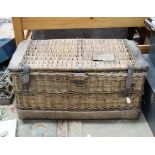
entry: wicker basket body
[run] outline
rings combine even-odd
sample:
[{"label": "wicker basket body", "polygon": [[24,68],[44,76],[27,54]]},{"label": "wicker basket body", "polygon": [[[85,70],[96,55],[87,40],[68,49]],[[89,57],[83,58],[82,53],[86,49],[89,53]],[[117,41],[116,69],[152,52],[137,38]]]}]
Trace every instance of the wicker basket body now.
[{"label": "wicker basket body", "polygon": [[[22,42],[17,49],[11,61],[9,66],[14,84],[14,90],[16,97],[19,116],[23,119],[35,118],[72,119],[82,119],[113,118],[136,118],[140,111],[140,107],[141,97],[143,93],[143,88],[145,77],[147,70],[147,64],[141,55],[139,50],[134,42],[125,40],[84,39],[68,39],[64,40],[60,39],[58,40],[26,41]],[[23,68],[25,64],[28,66],[30,72],[25,74]],[[28,82],[26,86],[26,92],[23,88],[25,78]]]}]

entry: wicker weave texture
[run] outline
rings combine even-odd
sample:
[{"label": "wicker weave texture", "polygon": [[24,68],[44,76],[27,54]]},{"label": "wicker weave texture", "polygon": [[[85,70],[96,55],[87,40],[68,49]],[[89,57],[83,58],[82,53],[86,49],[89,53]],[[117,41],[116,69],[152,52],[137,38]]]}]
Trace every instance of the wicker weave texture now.
[{"label": "wicker weave texture", "polygon": [[[123,72],[114,73],[112,72],[110,73],[90,73],[86,74],[82,73],[83,74],[77,73],[44,73],[40,74],[36,73],[37,74],[33,73],[30,75],[30,79],[29,92],[37,92],[54,93],[73,92],[86,93],[84,92],[91,93],[96,93],[94,92],[103,93],[121,93],[125,92],[125,88],[127,73]],[[146,73],[142,72],[140,73],[134,73],[133,77],[132,92],[135,93],[139,93],[143,92],[143,87],[145,75]],[[15,83],[14,91],[22,91],[22,83],[19,81],[22,81],[22,74],[13,74],[14,83]]]},{"label": "wicker weave texture", "polygon": [[41,94],[36,93],[32,94],[27,94],[17,93],[16,95],[17,103],[17,107],[21,109],[32,109],[51,110],[49,109],[56,110],[108,110],[117,109],[121,110],[128,109],[134,109],[139,108],[139,106],[141,94],[136,94],[132,95],[131,99],[131,103],[129,105],[126,101],[125,95],[121,94],[97,94],[93,93],[89,94],[70,93],[56,94],[57,93],[49,94]]},{"label": "wicker weave texture", "polygon": [[[45,111],[51,111],[50,113],[51,119],[55,115],[54,111],[66,111],[64,118],[68,118],[70,112],[74,112],[74,117],[76,120],[76,111],[79,119],[80,111],[83,115],[89,111],[93,113],[93,115],[98,112],[109,111],[110,116],[111,112],[116,110],[123,113],[123,119],[126,115],[124,111],[128,110],[132,111],[139,110],[144,87],[144,82],[146,74],[146,66],[142,57],[135,44],[132,42],[126,40],[116,39],[54,39],[52,40],[33,40],[21,47],[13,58],[14,59],[11,64],[11,74],[14,84],[14,90],[17,102],[17,109],[21,110],[21,115],[22,111],[29,110],[32,112],[36,111],[39,116],[39,110],[42,116]],[[28,88],[27,93],[23,92],[23,71],[22,69],[24,64],[28,65],[30,69]],[[128,84],[132,86],[128,95],[127,84],[127,79],[130,79]],[[130,66],[133,70],[133,74],[129,76],[129,70]],[[137,117],[137,112],[133,115]],[[89,117],[92,118],[91,115],[89,112]],[[102,118],[102,116],[98,116],[97,118]],[[127,117],[133,116],[129,114]],[[16,64],[16,59],[18,60]]]},{"label": "wicker weave texture", "polygon": [[[34,70],[38,70],[69,71],[81,70],[86,71],[97,71],[121,69],[125,69],[130,65],[136,64],[135,60],[129,49],[125,40],[111,39],[112,40],[106,39],[57,39],[59,40],[54,39],[54,40],[35,41],[31,41],[24,57],[21,63],[21,65],[26,63],[27,64]],[[99,58],[102,57],[104,58],[103,61],[98,61],[94,60],[94,55],[98,55]]]}]

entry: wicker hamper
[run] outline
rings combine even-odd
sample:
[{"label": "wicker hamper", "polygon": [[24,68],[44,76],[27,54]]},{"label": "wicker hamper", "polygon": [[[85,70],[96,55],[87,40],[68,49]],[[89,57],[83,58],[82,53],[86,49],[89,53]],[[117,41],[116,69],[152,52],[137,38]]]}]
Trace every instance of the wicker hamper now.
[{"label": "wicker hamper", "polygon": [[54,39],[52,40],[38,40],[24,41],[20,43],[9,65],[10,72],[14,83],[14,90],[16,98],[18,114],[20,118],[25,119],[37,118],[66,119],[97,119],[124,118],[128,119],[133,118],[137,118],[140,112],[141,97],[143,93],[143,87],[145,78],[148,68],[148,66],[136,44],[132,41],[117,39]]}]

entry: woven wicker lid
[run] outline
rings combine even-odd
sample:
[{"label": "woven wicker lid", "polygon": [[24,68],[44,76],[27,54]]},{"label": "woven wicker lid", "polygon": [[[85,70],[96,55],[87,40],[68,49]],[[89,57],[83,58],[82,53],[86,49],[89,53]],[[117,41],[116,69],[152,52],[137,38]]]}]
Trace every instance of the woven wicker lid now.
[{"label": "woven wicker lid", "polygon": [[[146,69],[147,66],[145,61],[143,60],[139,51],[137,55],[137,49],[136,45],[127,40],[117,39],[52,39],[50,40],[34,40],[24,43],[24,50],[22,46],[22,50],[17,49],[17,53],[21,50],[20,58],[22,59],[18,59],[18,66],[12,64],[9,68],[12,69],[22,68],[22,64],[27,64],[33,70],[41,71],[45,70],[54,71],[64,71],[77,72],[88,71],[93,72],[93,71],[116,70],[127,70],[128,66],[132,66],[139,69]],[[19,55],[16,53],[13,59],[14,59]],[[14,61],[16,60],[11,60]]]}]

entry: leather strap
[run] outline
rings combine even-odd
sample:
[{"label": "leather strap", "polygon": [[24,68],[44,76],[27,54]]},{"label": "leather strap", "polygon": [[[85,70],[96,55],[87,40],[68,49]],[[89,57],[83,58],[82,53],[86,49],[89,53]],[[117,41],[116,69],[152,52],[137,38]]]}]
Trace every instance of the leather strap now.
[{"label": "leather strap", "polygon": [[23,92],[28,92],[29,88],[29,83],[30,79],[29,75],[30,71],[29,66],[26,64],[24,64],[23,67]]},{"label": "leather strap", "polygon": [[132,79],[133,71],[133,67],[132,66],[128,66],[128,72],[126,80],[126,97],[130,98],[131,97],[132,89]]}]

